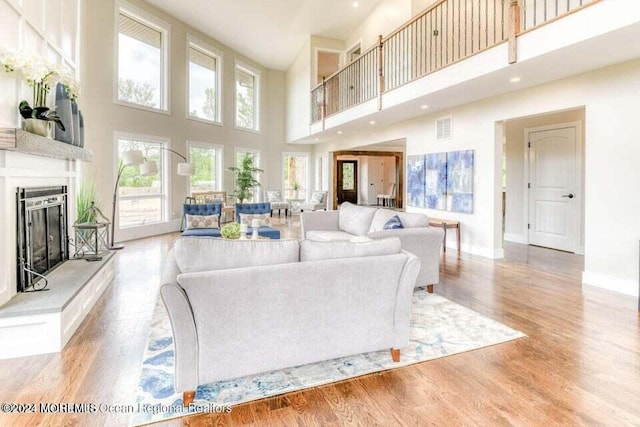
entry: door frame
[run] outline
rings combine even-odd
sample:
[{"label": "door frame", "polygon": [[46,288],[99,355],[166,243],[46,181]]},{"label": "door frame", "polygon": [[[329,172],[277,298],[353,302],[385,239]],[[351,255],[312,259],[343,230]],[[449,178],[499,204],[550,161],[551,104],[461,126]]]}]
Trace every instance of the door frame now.
[{"label": "door frame", "polygon": [[524,162],[523,199],[524,205],[523,214],[523,225],[525,244],[530,245],[530,234],[528,225],[530,220],[530,200],[528,183],[530,183],[530,153],[529,142],[531,133],[561,129],[566,128],[575,128],[576,142],[576,197],[576,202],[578,203],[579,223],[578,231],[575,236],[575,254],[584,255],[584,244],[582,241],[584,234],[585,211],[584,206],[584,158],[585,142],[583,138],[583,121],[576,121],[528,128],[524,128]]},{"label": "door frame", "polygon": [[[334,49],[322,47],[313,47],[312,70],[313,73],[312,78],[313,82],[316,82],[318,74],[318,56],[320,52],[326,53],[337,54],[339,62],[338,67],[338,71],[344,67],[345,63],[344,51],[338,49]],[[321,84],[321,82],[311,86],[314,88]]]},{"label": "door frame", "polygon": [[333,167],[332,176],[332,190],[333,194],[332,201],[332,209],[337,209],[337,167],[338,157],[343,155],[350,156],[368,156],[389,157],[393,156],[395,158],[396,176],[397,185],[396,196],[396,208],[403,208],[404,186],[404,152],[398,151],[370,151],[348,150],[343,151],[337,151],[333,152],[333,159],[332,163]]},{"label": "door frame", "polygon": [[358,205],[359,193],[359,188],[360,182],[359,178],[360,166],[360,161],[356,159],[337,159],[336,177],[336,181],[338,185],[336,185],[336,200],[338,199],[338,195],[342,190],[339,189],[339,181],[338,176],[341,172],[340,166],[345,163],[349,163],[354,165],[354,178],[355,204]]}]

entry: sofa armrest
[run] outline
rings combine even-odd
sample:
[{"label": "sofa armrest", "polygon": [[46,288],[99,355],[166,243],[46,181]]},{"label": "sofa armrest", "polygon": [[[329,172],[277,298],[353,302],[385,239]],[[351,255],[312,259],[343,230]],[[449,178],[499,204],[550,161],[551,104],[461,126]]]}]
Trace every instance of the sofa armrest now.
[{"label": "sofa armrest", "polygon": [[406,251],[403,251],[408,257],[403,269],[400,279],[397,292],[394,314],[395,343],[393,348],[400,349],[408,346],[408,341],[410,326],[410,319],[412,303],[413,291],[417,277],[419,273],[421,265],[420,261],[418,257]]},{"label": "sofa armrest", "polygon": [[319,212],[302,212],[301,215],[302,237],[305,238],[307,231],[339,231],[339,211],[321,211]]},{"label": "sofa armrest", "polygon": [[400,237],[402,249],[415,255],[420,259],[421,265],[420,272],[416,281],[415,287],[439,283],[440,249],[444,233],[443,229],[432,227],[418,227],[411,228],[384,230],[369,233],[367,236],[373,239],[377,239],[389,237]]},{"label": "sofa armrest", "polygon": [[175,350],[175,386],[176,392],[190,391],[195,390],[198,384],[198,346],[196,330],[192,309],[185,291],[176,283],[162,285],[160,294],[168,313],[172,327]]}]

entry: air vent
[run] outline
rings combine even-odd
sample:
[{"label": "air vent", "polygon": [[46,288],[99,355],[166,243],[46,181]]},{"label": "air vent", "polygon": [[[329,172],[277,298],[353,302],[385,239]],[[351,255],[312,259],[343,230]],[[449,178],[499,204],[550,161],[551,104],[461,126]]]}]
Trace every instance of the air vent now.
[{"label": "air vent", "polygon": [[442,118],[436,120],[436,140],[450,139],[452,136],[452,116]]}]

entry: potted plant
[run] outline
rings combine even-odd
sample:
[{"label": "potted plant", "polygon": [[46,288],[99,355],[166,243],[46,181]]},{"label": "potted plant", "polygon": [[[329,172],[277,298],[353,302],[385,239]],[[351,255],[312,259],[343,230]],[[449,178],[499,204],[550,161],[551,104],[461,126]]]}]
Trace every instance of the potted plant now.
[{"label": "potted plant", "polygon": [[299,191],[300,186],[299,185],[297,181],[293,184],[292,188],[293,192],[293,197],[294,199],[298,199]]},{"label": "potted plant", "polygon": [[240,224],[239,224],[235,222],[224,225],[221,229],[221,236],[226,239],[239,239],[241,234],[241,229]]},{"label": "potted plant", "polygon": [[237,199],[239,203],[241,203],[252,198],[253,194],[252,190],[261,185],[257,179],[257,174],[264,171],[254,166],[253,157],[250,153],[244,153],[240,159],[239,166],[231,167],[227,169],[235,174],[235,193],[234,195]]}]

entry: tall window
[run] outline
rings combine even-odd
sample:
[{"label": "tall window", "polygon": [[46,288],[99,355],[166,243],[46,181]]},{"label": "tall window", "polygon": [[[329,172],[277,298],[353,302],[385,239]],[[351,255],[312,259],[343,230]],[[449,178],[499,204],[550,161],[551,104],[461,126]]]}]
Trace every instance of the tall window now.
[{"label": "tall window", "polygon": [[164,159],[163,142],[144,139],[140,138],[118,137],[117,141],[118,149],[118,161],[121,161],[123,153],[130,150],[140,150],[147,160],[156,162],[158,169],[158,174],[154,176],[141,176],[139,166],[127,166],[123,171],[118,192],[119,198],[118,209],[119,227],[124,228],[161,222],[165,220],[165,207],[167,198],[166,194],[167,190],[164,175],[165,163]]},{"label": "tall window", "polygon": [[259,82],[259,73],[242,66],[236,65],[235,77],[236,87],[235,92],[235,124],[236,128],[259,131],[258,116]]},{"label": "tall window", "polygon": [[153,109],[167,110],[166,93],[166,42],[168,33],[167,29],[139,17],[126,8],[120,8],[118,16],[118,72],[117,101]]},{"label": "tall window", "polygon": [[[236,149],[236,167],[241,167],[242,165],[243,159],[246,155],[252,157],[253,161],[253,167],[260,168],[260,151],[256,150],[244,149]],[[260,198],[259,194],[260,192],[258,188],[257,188],[252,191],[253,195],[251,200],[245,200],[245,203],[250,202],[259,202]],[[256,178],[259,182],[261,179],[261,174],[257,173]],[[236,183],[234,181],[234,188]]]},{"label": "tall window", "polygon": [[194,174],[190,178],[190,193],[204,191],[219,191],[222,187],[221,179],[222,175],[221,171],[222,159],[222,148],[211,144],[192,142],[188,142],[188,161],[194,165]]},{"label": "tall window", "polygon": [[200,119],[215,122],[221,122],[220,111],[221,107],[220,86],[220,61],[221,56],[217,54],[210,48],[203,47],[201,43],[190,40],[188,46],[188,68],[189,87],[188,110],[189,116]]},{"label": "tall window", "polygon": [[309,156],[305,153],[285,153],[283,157],[283,185],[285,197],[303,199],[307,200],[309,181]]}]

